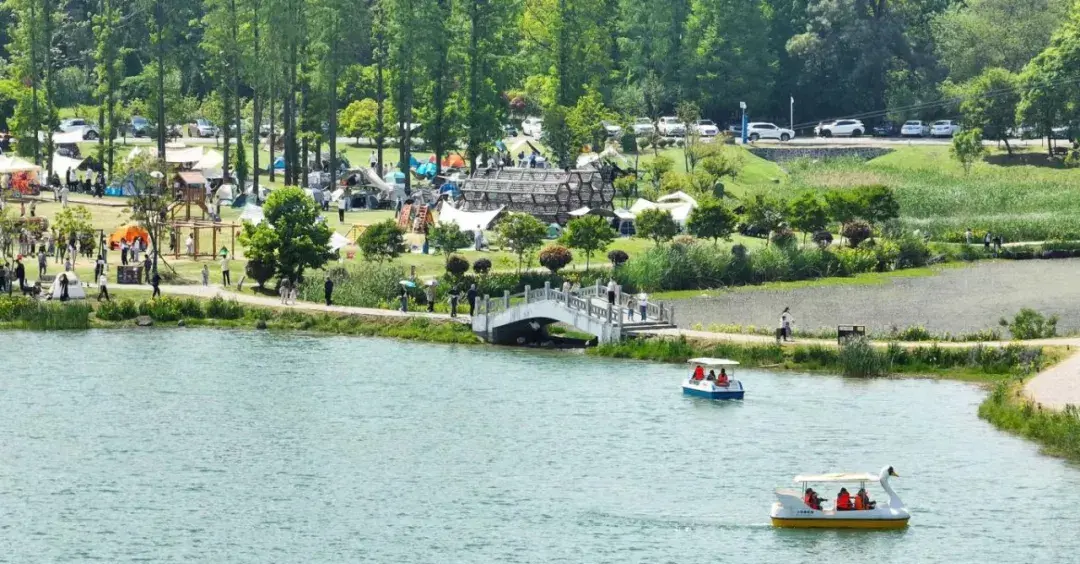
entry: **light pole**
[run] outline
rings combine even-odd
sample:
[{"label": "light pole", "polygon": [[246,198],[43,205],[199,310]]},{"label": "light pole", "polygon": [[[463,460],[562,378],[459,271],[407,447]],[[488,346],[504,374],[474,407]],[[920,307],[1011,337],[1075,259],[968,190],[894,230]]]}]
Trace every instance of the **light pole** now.
[{"label": "light pole", "polygon": [[793,95],[790,98],[790,128],[794,133],[794,121],[793,117],[794,113],[794,105],[795,101]]},{"label": "light pole", "polygon": [[742,144],[747,144],[748,140],[748,134],[747,130],[748,126],[748,121],[746,111],[747,106],[745,102],[740,102],[740,107],[742,111],[741,128],[741,136]]}]

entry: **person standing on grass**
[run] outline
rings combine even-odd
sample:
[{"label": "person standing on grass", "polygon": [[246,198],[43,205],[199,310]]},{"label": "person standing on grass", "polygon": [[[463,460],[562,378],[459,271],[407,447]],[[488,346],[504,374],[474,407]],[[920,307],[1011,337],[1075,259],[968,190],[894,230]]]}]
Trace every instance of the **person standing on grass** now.
[{"label": "person standing on grass", "polygon": [[36,201],[32,201],[30,205],[30,216],[31,218],[36,217]]},{"label": "person standing on grass", "polygon": [[466,295],[469,306],[469,314],[471,318],[475,315],[476,301],[478,296],[478,292],[476,284],[472,284]]},{"label": "person standing on grass", "polygon": [[449,294],[450,304],[450,317],[457,317],[457,309],[459,301],[460,295],[460,291],[455,285],[451,290]]},{"label": "person standing on grass", "polygon": [[221,262],[222,281],[223,287],[227,288],[230,284],[230,263],[229,259],[227,255],[223,255]]},{"label": "person standing on grass", "polygon": [[427,302],[427,312],[431,313],[435,312],[434,311],[436,296],[436,290],[435,285],[433,281],[427,285],[425,289],[425,295]]},{"label": "person standing on grass", "polygon": [[106,273],[101,272],[97,279],[99,287],[99,293],[97,297],[97,301],[100,302],[103,298],[107,301],[111,301],[107,288],[108,278]]},{"label": "person standing on grass", "polygon": [[128,265],[128,244],[126,239],[121,239],[120,247],[121,253],[121,265]]},{"label": "person standing on grass", "polygon": [[0,263],[0,294],[7,290],[10,296],[10,289],[8,285],[8,276],[7,267],[6,263]]},{"label": "person standing on grass", "polygon": [[325,278],[324,287],[324,293],[326,305],[328,307],[332,305],[332,295],[334,287],[334,282],[328,274]]},{"label": "person standing on grass", "polygon": [[190,256],[194,256],[194,241],[193,237],[190,233],[185,242],[186,254]]},{"label": "person standing on grass", "polygon": [[136,266],[139,262],[139,255],[141,247],[141,237],[136,237],[131,244],[129,249],[130,259]]},{"label": "person standing on grass", "polygon": [[792,341],[792,327],[793,319],[789,307],[785,307],[781,315],[781,329],[784,342],[785,341]]},{"label": "person standing on grass", "polygon": [[73,270],[73,265],[69,256],[65,261],[64,266],[64,272],[72,272]]},{"label": "person standing on grass", "polygon": [[38,254],[39,278],[46,276],[47,266],[47,259],[44,251],[39,249]]},{"label": "person standing on grass", "polygon": [[481,251],[483,244],[483,232],[480,225],[478,225],[474,231],[474,247],[476,251]]},{"label": "person standing on grass", "polygon": [[209,270],[208,265],[204,265],[201,272],[202,282],[203,286],[206,287],[209,285]]},{"label": "person standing on grass", "polygon": [[26,278],[25,267],[22,261],[22,257],[23,256],[19,255],[16,260],[15,273],[15,278],[18,280],[19,284],[20,291],[25,293],[26,286],[25,283]]},{"label": "person standing on grass", "polygon": [[339,218],[339,223],[343,224],[344,222],[347,203],[344,194],[339,199],[337,205],[338,216]]},{"label": "person standing on grass", "polygon": [[95,273],[94,278],[97,279],[105,270],[105,260],[103,255],[99,254],[95,264]]},{"label": "person standing on grass", "polygon": [[160,288],[160,284],[161,278],[158,272],[154,271],[151,277],[151,284],[153,288],[152,299],[156,298],[161,296]]}]

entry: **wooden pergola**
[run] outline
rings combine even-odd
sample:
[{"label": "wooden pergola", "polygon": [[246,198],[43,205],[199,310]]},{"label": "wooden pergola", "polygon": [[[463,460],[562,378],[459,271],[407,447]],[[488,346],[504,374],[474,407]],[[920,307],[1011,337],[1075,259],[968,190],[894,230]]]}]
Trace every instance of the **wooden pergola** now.
[{"label": "wooden pergola", "polygon": [[[177,260],[187,255],[196,260],[203,257],[212,259],[218,257],[219,243],[219,232],[222,236],[222,245],[225,240],[225,234],[221,231],[228,231],[229,244],[228,245],[230,257],[236,257],[235,246],[238,231],[243,227],[239,224],[233,223],[225,223],[197,220],[187,220],[170,222],[170,228],[176,235],[177,243],[174,248],[174,255]],[[207,251],[202,250],[200,244],[202,232],[207,229],[211,230],[211,248]],[[184,236],[185,230],[192,235],[194,245],[192,255],[188,255],[184,244],[185,240]]]}]

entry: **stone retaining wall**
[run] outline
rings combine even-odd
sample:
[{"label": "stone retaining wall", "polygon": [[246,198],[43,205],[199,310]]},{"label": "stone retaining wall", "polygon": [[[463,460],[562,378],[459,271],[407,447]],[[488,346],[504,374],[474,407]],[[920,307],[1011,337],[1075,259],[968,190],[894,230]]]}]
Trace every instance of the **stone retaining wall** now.
[{"label": "stone retaining wall", "polygon": [[756,147],[748,149],[752,154],[770,161],[781,163],[804,158],[817,160],[854,157],[865,160],[870,160],[891,153],[895,149],[878,147],[815,147],[775,148]]}]

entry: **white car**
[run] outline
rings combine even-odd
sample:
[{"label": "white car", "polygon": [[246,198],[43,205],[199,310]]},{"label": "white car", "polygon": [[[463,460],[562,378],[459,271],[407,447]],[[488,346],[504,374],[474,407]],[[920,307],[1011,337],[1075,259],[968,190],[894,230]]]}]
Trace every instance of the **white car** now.
[{"label": "white car", "polygon": [[542,119],[537,117],[527,117],[522,123],[522,132],[524,136],[541,137],[542,135]]},{"label": "white car", "polygon": [[960,126],[957,122],[950,120],[940,120],[932,123],[930,130],[930,135],[933,137],[951,137],[960,131]]},{"label": "white car", "polygon": [[639,117],[634,120],[633,129],[635,136],[645,136],[650,135],[655,132],[655,128],[651,120],[646,117]]},{"label": "white car", "polygon": [[762,139],[774,139],[786,142],[795,136],[794,131],[789,129],[781,128],[772,123],[760,122],[748,123],[747,131],[748,139],[753,142]]},{"label": "white car", "polygon": [[95,140],[100,138],[100,132],[96,125],[91,124],[82,118],[68,118],[60,121],[58,129],[64,133],[81,132],[83,140]]},{"label": "white car", "polygon": [[930,133],[930,128],[928,124],[919,120],[909,120],[904,123],[901,128],[901,137],[927,137]]},{"label": "white car", "polygon": [[685,136],[686,128],[684,124],[680,122],[678,118],[673,116],[668,116],[666,117],[661,117],[659,121],[659,133],[664,136],[669,137],[680,137]]},{"label": "white car", "polygon": [[703,119],[705,120],[698,120],[693,126],[698,135],[705,137],[713,137],[719,135],[719,127],[711,120]]},{"label": "white car", "polygon": [[601,121],[602,124],[605,130],[608,137],[613,138],[617,137],[621,134],[622,130],[621,126],[608,121]]},{"label": "white car", "polygon": [[822,137],[845,136],[859,137],[866,133],[867,129],[861,120],[849,119],[844,119],[820,124],[815,128],[815,135]]},{"label": "white car", "polygon": [[200,118],[188,126],[188,132],[189,136],[203,138],[217,137],[219,133],[219,129],[210,122],[209,120]]}]

